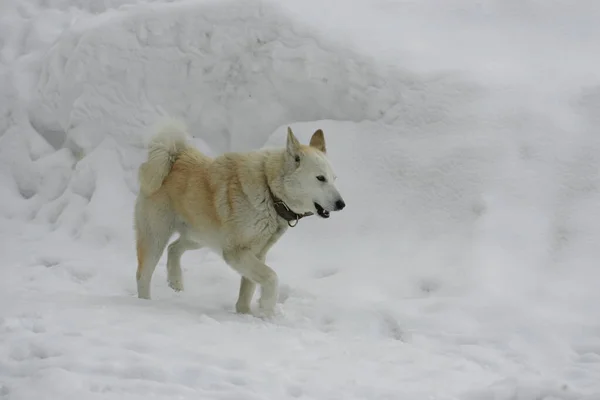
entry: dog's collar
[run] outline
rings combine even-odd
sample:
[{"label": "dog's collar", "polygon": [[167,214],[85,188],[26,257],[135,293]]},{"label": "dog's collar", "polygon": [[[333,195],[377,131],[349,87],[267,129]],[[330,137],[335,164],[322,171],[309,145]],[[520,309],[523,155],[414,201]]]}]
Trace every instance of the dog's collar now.
[{"label": "dog's collar", "polygon": [[270,196],[272,200],[274,209],[280,217],[287,221],[287,222],[290,227],[295,227],[300,219],[314,214],[312,212],[308,212],[301,214],[296,213],[290,209],[284,201],[275,196],[269,187]]}]

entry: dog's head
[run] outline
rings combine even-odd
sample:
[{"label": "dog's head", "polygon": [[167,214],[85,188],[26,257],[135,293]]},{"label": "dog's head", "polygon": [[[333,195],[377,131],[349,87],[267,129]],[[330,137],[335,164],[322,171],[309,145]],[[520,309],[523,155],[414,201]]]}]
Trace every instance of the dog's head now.
[{"label": "dog's head", "polygon": [[345,207],[345,203],[334,184],[336,177],[329,161],[326,156],[326,147],[324,135],[321,129],[314,132],[308,146],[300,144],[289,126],[288,131],[285,158],[284,188],[292,206],[296,212],[313,212],[324,218],[328,218],[331,211],[339,211]]}]

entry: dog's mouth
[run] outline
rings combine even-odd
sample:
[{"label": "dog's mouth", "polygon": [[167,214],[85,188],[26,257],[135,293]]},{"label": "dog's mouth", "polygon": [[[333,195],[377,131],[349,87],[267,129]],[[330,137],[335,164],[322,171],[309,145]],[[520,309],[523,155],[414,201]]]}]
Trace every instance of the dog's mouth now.
[{"label": "dog's mouth", "polygon": [[318,203],[314,202],[314,205],[318,215],[323,218],[329,218],[330,214],[330,212],[326,210],[320,205]]}]

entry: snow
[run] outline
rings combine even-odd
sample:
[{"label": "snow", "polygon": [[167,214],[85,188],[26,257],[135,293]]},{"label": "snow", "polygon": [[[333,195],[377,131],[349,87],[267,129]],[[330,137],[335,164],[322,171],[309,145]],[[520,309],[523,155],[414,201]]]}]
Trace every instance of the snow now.
[{"label": "snow", "polygon": [[[0,7],[0,399],[295,399],[546,399],[600,399],[600,269],[600,138],[597,132],[600,97],[600,26],[598,1],[507,1],[469,2],[465,0],[284,2],[267,1],[5,0]],[[194,136],[194,143],[207,154],[282,145],[288,124],[305,143],[316,128],[323,128],[346,209],[327,220],[305,219],[275,246],[266,260],[278,273],[282,284],[278,316],[270,321],[233,313],[239,278],[217,255],[206,251],[187,252],[182,260],[186,292],[174,293],[166,285],[165,256],[154,273],[152,301],[136,299],[132,209],[137,189],[136,174],[154,123],[167,114],[184,118]]]}]

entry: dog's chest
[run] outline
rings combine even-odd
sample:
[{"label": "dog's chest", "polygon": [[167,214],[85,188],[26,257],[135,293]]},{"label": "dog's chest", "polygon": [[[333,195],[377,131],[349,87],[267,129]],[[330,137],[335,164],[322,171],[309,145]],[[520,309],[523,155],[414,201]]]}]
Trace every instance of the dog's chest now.
[{"label": "dog's chest", "polygon": [[247,214],[247,218],[244,218],[241,228],[243,229],[245,237],[250,241],[260,245],[261,244],[277,240],[287,230],[288,226],[286,222],[280,218],[278,216],[273,209],[266,208],[253,215]]},{"label": "dog's chest", "polygon": [[287,224],[282,221],[274,212],[268,212],[259,217],[254,219],[253,223],[254,229],[262,235],[268,237],[280,234],[287,228]]}]

